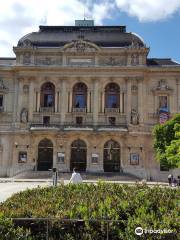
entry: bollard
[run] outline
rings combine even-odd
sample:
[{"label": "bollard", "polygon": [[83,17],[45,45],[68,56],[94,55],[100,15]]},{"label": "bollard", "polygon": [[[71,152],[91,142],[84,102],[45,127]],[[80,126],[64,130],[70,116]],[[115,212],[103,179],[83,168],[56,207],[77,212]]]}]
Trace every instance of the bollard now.
[{"label": "bollard", "polygon": [[58,176],[57,168],[53,168],[52,171],[53,169],[53,186],[57,186],[57,182]]}]

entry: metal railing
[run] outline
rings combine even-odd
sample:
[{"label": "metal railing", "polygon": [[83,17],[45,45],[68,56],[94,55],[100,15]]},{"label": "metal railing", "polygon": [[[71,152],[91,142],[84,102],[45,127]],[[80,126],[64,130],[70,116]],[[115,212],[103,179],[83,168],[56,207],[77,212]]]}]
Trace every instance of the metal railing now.
[{"label": "metal railing", "polygon": [[78,107],[73,107],[72,111],[75,112],[76,112],[80,113],[78,112],[82,113],[86,113],[87,112],[87,108],[85,106],[84,108],[82,107],[76,108]]},{"label": "metal railing", "polygon": [[40,107],[39,110],[41,112],[51,113],[54,112],[54,107]]},{"label": "metal railing", "polygon": [[115,129],[117,128],[122,129],[120,128],[127,129],[127,124],[119,124],[115,123],[111,124],[107,123],[99,123],[93,124],[92,122],[90,123],[81,123],[83,124],[71,123],[66,122],[62,124],[52,123],[47,124],[39,123],[34,123],[30,124],[30,129],[34,128],[32,129],[36,130],[34,129],[60,129],[65,130],[63,129],[78,128],[91,128],[93,130],[97,130],[101,128],[110,129],[115,128]]},{"label": "metal railing", "polygon": [[[116,232],[113,232],[113,228],[117,225],[118,228],[123,227],[125,223],[128,220],[112,220],[103,218],[101,219],[71,219],[49,218],[13,218],[11,219],[16,227],[22,227],[26,229],[30,230],[30,236],[37,237],[39,238],[37,239],[52,240],[59,240],[64,239],[63,237],[68,235],[73,237],[73,239],[76,239],[83,240],[83,234],[89,234],[89,237],[91,237],[93,231],[98,232],[98,237],[100,237],[100,239],[111,240],[112,236],[117,238],[119,236],[114,236]],[[91,231],[87,233],[87,229],[86,226],[87,222],[90,227]],[[38,237],[40,236],[41,238]]]},{"label": "metal railing", "polygon": [[106,113],[119,113],[120,112],[120,108],[105,108],[104,111]]}]

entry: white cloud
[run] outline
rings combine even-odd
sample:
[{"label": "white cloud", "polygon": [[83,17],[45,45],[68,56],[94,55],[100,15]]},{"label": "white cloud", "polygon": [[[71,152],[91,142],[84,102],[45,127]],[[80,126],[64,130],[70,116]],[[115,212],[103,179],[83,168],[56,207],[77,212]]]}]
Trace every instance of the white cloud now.
[{"label": "white cloud", "polygon": [[115,0],[117,5],[120,10],[126,12],[128,15],[137,17],[141,22],[156,21],[162,20],[174,14],[175,12],[180,11],[180,0]]},{"label": "white cloud", "polygon": [[84,11],[86,16],[89,16],[94,19],[96,24],[98,25],[102,24],[104,19],[113,18],[113,9],[115,12],[115,5],[117,8],[116,10],[126,12],[128,15],[137,17],[141,21],[157,21],[168,17],[180,10],[180,0],[4,0],[0,0],[0,57],[5,56],[13,56],[12,46],[17,44],[18,40],[24,35],[33,31],[38,31],[38,25],[74,25],[74,19],[84,19]]},{"label": "white cloud", "polygon": [[[0,1],[0,57],[5,56],[13,55],[12,46],[17,44],[18,40],[24,35],[30,32],[34,31],[38,31],[38,25],[74,25],[74,19],[84,19],[84,12],[89,16],[90,16],[94,19],[96,24],[102,24],[103,19],[110,17],[109,9],[112,8],[112,4],[108,0],[104,0],[100,1],[100,4],[94,3],[93,1],[73,0],[25,0],[7,0],[3,1]],[[11,49],[8,47],[11,46]]]}]

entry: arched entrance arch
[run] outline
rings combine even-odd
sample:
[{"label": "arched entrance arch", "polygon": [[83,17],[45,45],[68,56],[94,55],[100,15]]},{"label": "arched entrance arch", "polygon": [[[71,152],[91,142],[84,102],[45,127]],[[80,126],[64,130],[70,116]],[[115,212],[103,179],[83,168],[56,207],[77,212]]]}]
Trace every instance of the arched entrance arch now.
[{"label": "arched entrance arch", "polygon": [[53,166],[53,144],[51,140],[44,138],[46,139],[44,139],[39,142],[38,149],[38,155],[37,170],[42,171],[47,171],[47,170],[52,168]]},{"label": "arched entrance arch", "polygon": [[82,140],[78,139],[74,141],[73,141],[71,145],[71,152],[70,169],[72,172],[73,168],[77,168],[77,170],[82,172],[85,171],[86,171],[87,161],[87,148],[86,143]]},{"label": "arched entrance arch", "polygon": [[119,172],[120,170],[120,147],[119,143],[113,140],[108,140],[104,145],[104,153],[103,160],[104,168],[104,172]]}]

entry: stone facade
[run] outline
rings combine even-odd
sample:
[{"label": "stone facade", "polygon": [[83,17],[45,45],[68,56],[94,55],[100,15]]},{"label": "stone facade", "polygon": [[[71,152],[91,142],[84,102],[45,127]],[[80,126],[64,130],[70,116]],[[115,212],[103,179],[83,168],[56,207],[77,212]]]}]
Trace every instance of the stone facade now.
[{"label": "stone facade", "polygon": [[[34,169],[38,169],[38,162],[41,149],[40,142],[45,139],[52,143],[52,165],[45,164],[45,169],[52,166],[56,167],[62,172],[70,171],[73,158],[72,148],[74,140],[84,141],[83,151],[86,156],[85,170],[89,172],[103,172],[105,167],[105,157],[108,161],[117,162],[118,157],[119,166],[113,168],[110,162],[113,171],[126,172],[147,179],[161,180],[167,176],[168,172],[162,172],[154,157],[152,135],[152,128],[159,120],[160,96],[165,97],[170,116],[180,112],[180,65],[169,59],[147,59],[149,50],[141,40],[135,42],[133,37],[130,45],[116,46],[103,46],[89,40],[85,37],[79,37],[79,31],[77,30],[72,41],[64,41],[64,45],[56,46],[49,44],[37,47],[31,38],[23,37],[14,49],[17,59],[0,58],[0,164],[0,176],[12,176],[23,171]],[[108,37],[111,33],[111,29],[103,32]],[[81,86],[82,90],[75,90],[76,85]],[[111,141],[109,147],[105,148],[107,141]],[[81,146],[76,146],[77,151],[81,152]],[[89,26],[91,34],[95,34]],[[49,87],[42,88],[49,83]],[[63,34],[69,34],[66,30]]]}]

